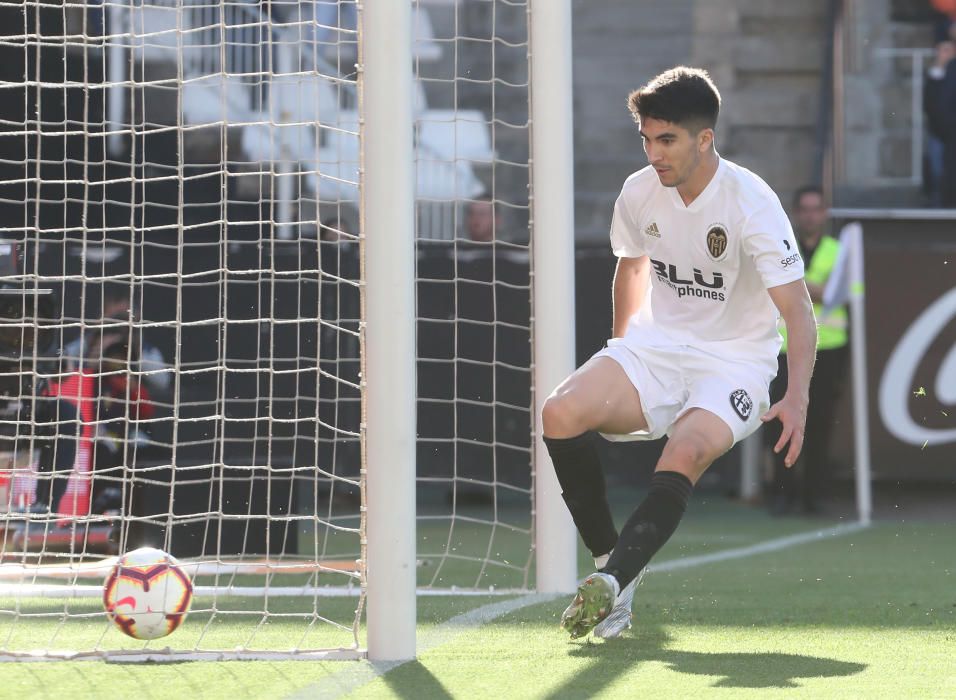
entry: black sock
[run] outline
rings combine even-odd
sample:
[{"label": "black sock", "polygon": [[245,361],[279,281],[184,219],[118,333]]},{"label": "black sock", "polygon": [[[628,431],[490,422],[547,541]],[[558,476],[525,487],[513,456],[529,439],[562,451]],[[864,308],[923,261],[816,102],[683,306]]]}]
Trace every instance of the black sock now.
[{"label": "black sock", "polygon": [[601,571],[613,575],[622,589],[634,579],[675,531],[685,511],[693,486],[687,477],[677,472],[669,471],[654,472],[647,496],[630,517],[622,530],[608,563]]},{"label": "black sock", "polygon": [[570,512],[577,529],[590,552],[595,557],[610,553],[618,539],[607,499],[606,486],[593,432],[587,432],[578,436],[564,439],[544,437],[562,492],[562,496]]}]

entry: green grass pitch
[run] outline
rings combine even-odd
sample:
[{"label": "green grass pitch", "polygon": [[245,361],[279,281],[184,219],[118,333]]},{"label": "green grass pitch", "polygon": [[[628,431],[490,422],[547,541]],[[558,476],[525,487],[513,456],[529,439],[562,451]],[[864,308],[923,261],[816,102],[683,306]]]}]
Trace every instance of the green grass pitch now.
[{"label": "green grass pitch", "polygon": [[[635,597],[635,628],[621,639],[569,641],[557,626],[564,599],[524,607],[479,627],[459,629],[422,653],[418,660],[373,677],[366,662],[207,662],[143,665],[91,662],[19,663],[0,666],[0,698],[306,698],[310,697],[483,698],[691,697],[764,698],[956,698],[956,522],[879,522],[868,530],[746,558],[649,575]],[[659,557],[659,561],[744,546],[790,533],[829,527],[833,520],[770,519],[754,509],[699,498],[681,528]],[[103,618],[95,616],[63,625],[58,618],[0,619],[0,640],[6,648],[22,648],[36,642],[78,647],[104,634]],[[218,615],[211,626],[206,613],[197,613],[175,634],[180,647],[201,636],[226,648],[247,640],[250,620]],[[423,640],[440,633],[448,618],[503,599],[501,597],[426,597],[418,599],[419,633]],[[307,633],[294,618],[275,618],[257,635],[257,645],[287,647],[293,641],[342,643],[343,632],[318,627]],[[59,612],[63,603],[49,599],[27,601],[24,612]],[[347,614],[355,599],[326,600],[330,616]],[[70,602],[73,612],[98,612],[95,599]],[[295,611],[297,602],[276,600],[273,610]],[[116,646],[122,646],[121,634],[108,630]],[[589,560],[582,554],[579,567],[584,574]],[[440,537],[442,532],[426,530],[420,536]]]}]

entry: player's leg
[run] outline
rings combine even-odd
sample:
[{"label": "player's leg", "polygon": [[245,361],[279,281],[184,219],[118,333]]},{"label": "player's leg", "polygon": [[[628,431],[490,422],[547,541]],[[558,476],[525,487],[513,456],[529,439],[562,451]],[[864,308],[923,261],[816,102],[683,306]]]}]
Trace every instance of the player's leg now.
[{"label": "player's leg", "polygon": [[648,562],[672,535],[684,514],[693,486],[713,461],[740,440],[754,432],[761,424],[760,418],[769,407],[768,386],[774,373],[770,367],[728,364],[716,368],[712,355],[683,356],[683,379],[691,379],[690,393],[668,430],[670,436],[654,473],[648,494],[626,523],[606,567],[599,572],[613,577],[622,591],[610,614],[593,630],[596,636],[607,638],[617,636],[630,626],[631,597]]},{"label": "player's leg", "polygon": [[647,428],[638,390],[634,387],[627,374],[618,362],[606,356],[598,355],[590,359],[556,388],[544,403],[542,415],[545,435],[551,438],[570,438],[589,430],[615,434],[625,434]]},{"label": "player's leg", "polygon": [[[564,498],[577,528],[598,566],[605,561],[618,539],[607,498],[605,481],[596,445],[596,431],[623,434],[648,429],[639,395],[625,371],[615,360],[599,356],[591,359],[556,389],[544,404],[542,417],[544,436]],[[574,638],[585,635],[610,611],[619,592],[612,576],[590,576],[579,588],[577,594],[562,616],[562,625]]]},{"label": "player's leg", "polygon": [[602,572],[612,574],[622,589],[632,582],[675,531],[685,511],[693,487],[707,468],[734,444],[734,435],[725,420],[705,409],[691,408],[676,422],[652,477],[648,494],[623,527],[611,557]]},{"label": "player's leg", "polygon": [[692,408],[683,414],[675,423],[651,481],[649,492],[624,526],[607,564],[596,576],[604,575],[614,579],[620,592],[607,616],[594,627],[595,637],[615,638],[631,626],[633,595],[649,561],[675,531],[685,511],[693,485],[711,463],[733,445],[734,435],[725,420],[702,408]]},{"label": "player's leg", "polygon": [[596,445],[596,432],[617,433],[623,434],[646,429],[647,425],[642,409],[639,395],[621,366],[611,358],[598,356],[591,359],[561,384],[544,403],[542,415],[544,441],[549,451],[564,498],[577,528],[593,557],[599,558],[609,553],[618,539],[607,500],[605,480]]}]

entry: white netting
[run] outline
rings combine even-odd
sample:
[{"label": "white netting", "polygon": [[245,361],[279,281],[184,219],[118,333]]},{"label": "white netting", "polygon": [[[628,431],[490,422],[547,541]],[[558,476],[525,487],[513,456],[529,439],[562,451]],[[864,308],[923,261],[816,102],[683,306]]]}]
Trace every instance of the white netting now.
[{"label": "white netting", "polygon": [[[532,553],[531,520],[531,396],[530,267],[528,225],[529,149],[527,2],[496,0],[473,2],[424,2],[416,2],[416,71],[419,104],[416,114],[419,203],[417,276],[419,384],[418,440],[420,585],[433,587],[528,588]],[[431,183],[446,182],[444,190]]]},{"label": "white netting", "polygon": [[[109,626],[98,599],[110,555],[148,543],[186,560],[198,590],[190,619],[172,636],[150,646],[192,651],[358,649],[359,572],[359,298],[357,224],[356,6],[350,2],[221,2],[217,0],[126,0],[69,4],[33,0],[0,4],[4,24],[0,182],[3,277],[5,380],[0,512],[0,652],[94,650],[142,647]],[[29,343],[39,325],[46,335]]]},{"label": "white netting", "polygon": [[[200,658],[210,650],[233,649],[231,658],[264,658],[275,651],[332,650],[349,656],[361,645],[360,445],[359,120],[356,80],[358,6],[349,0],[123,0],[69,4],[33,0],[0,3],[6,34],[0,41],[0,120],[0,265],[5,322],[0,328],[6,360],[0,498],[0,657],[39,648],[50,657],[142,648],[109,626],[98,600],[111,556],[147,543],[173,552],[197,579],[192,617],[170,637],[145,646]],[[532,578],[531,355],[527,2],[503,0],[415,0],[413,58],[416,78],[419,586],[435,590],[528,588]]]}]

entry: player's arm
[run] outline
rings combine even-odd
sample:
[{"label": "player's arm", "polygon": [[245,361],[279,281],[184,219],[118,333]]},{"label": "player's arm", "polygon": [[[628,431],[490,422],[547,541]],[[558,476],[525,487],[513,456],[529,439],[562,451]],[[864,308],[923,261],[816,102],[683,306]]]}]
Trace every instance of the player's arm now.
[{"label": "player's arm", "polygon": [[782,424],[782,432],[773,450],[778,453],[790,442],[784,462],[788,468],[796,462],[802,448],[809,398],[809,386],[815,359],[817,334],[815,318],[805,280],[801,279],[768,289],[769,294],[785,322],[787,331],[788,386],[783,399],[772,406],[762,420],[766,422],[778,417]]},{"label": "player's arm", "polygon": [[811,301],[815,303],[822,304],[825,285],[827,283],[819,284],[815,284],[810,282],[806,282],[806,285]]},{"label": "player's arm", "polygon": [[643,303],[648,284],[650,267],[649,257],[645,255],[637,258],[622,257],[618,258],[613,284],[613,316],[612,337],[617,338],[623,337],[626,331],[628,322],[632,315],[637,312]]}]

